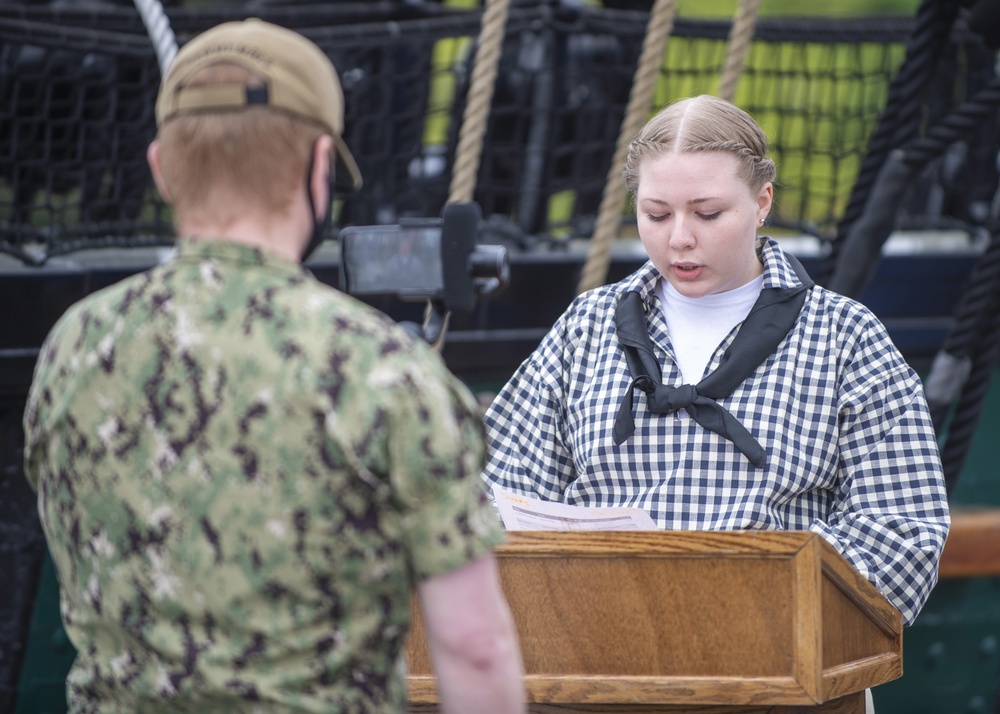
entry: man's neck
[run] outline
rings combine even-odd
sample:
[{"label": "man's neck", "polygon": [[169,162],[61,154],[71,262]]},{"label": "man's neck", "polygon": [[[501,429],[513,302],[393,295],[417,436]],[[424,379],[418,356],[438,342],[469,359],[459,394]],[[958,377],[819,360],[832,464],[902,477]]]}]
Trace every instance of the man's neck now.
[{"label": "man's neck", "polygon": [[210,239],[225,240],[253,247],[279,256],[294,262],[299,262],[305,245],[306,229],[296,225],[297,221],[287,220],[265,220],[247,217],[226,225],[219,225],[213,222],[179,221],[178,228],[180,236],[189,239]]}]

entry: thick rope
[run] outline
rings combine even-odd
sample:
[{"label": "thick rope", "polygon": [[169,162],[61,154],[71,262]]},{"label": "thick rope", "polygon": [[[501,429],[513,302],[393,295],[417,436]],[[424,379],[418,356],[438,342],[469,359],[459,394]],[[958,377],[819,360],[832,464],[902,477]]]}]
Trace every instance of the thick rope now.
[{"label": "thick rope", "polygon": [[[478,37],[469,90],[461,124],[447,203],[468,203],[473,201],[482,150],[506,29],[510,0],[486,0]],[[433,346],[438,352],[444,348],[450,314],[446,313],[440,333]],[[435,311],[429,300],[426,306],[424,328]]]},{"label": "thick rope", "polygon": [[924,136],[916,138],[888,154],[866,200],[864,210],[851,226],[848,234],[838,240],[838,258],[825,284],[830,289],[850,297],[859,297],[871,281],[881,257],[882,247],[891,235],[905,191],[926,165],[943,154],[949,147],[985,122],[993,122],[1000,103],[1000,78],[994,77],[988,84],[930,128]]},{"label": "thick rope", "polygon": [[967,285],[955,310],[952,326],[935,358],[925,381],[925,391],[934,424],[939,433],[943,431],[948,412],[968,382],[972,359],[978,345],[983,341],[986,328],[992,316],[1000,306],[1000,234],[996,234],[977,261],[968,278]]},{"label": "thick rope", "polygon": [[737,86],[744,67],[745,61],[755,30],[760,0],[740,0],[738,11],[730,31],[727,54],[720,83],[719,97],[730,102],[734,101]]},{"label": "thick rope", "polygon": [[920,169],[944,153],[950,146],[987,121],[993,122],[1000,107],[1000,76],[994,76],[985,86],[980,89],[969,99],[950,111],[943,119],[929,129],[925,135],[918,138],[906,145],[904,161],[914,169]]},{"label": "thick rope", "polygon": [[628,103],[605,184],[594,232],[591,238],[590,248],[577,289],[578,294],[604,284],[610,264],[611,248],[621,222],[623,198],[623,191],[619,172],[625,160],[629,141],[640,129],[649,116],[655,84],[663,65],[666,43],[672,29],[676,8],[676,0],[656,0],[651,11],[642,50],[633,81]]},{"label": "thick rope", "polygon": [[977,431],[978,422],[984,407],[993,374],[1000,361],[1000,311],[992,313],[992,325],[987,327],[987,332],[980,341],[977,352],[973,357],[970,375],[956,407],[954,415],[948,429],[947,439],[941,450],[941,456],[947,492],[951,493],[955,488]]},{"label": "thick rope", "polygon": [[134,0],[135,5],[141,17],[156,53],[161,73],[165,74],[177,53],[178,49],[176,38],[160,0]]},{"label": "thick rope", "polygon": [[472,201],[475,189],[484,139],[509,12],[510,0],[486,0],[476,51],[468,96],[461,125],[449,193],[448,203],[463,203]]}]

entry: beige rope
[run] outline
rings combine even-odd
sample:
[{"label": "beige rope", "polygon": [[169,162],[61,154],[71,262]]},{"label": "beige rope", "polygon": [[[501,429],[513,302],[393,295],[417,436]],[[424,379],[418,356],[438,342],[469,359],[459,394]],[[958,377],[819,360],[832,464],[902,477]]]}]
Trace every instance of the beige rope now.
[{"label": "beige rope", "polygon": [[577,289],[578,294],[604,284],[610,263],[611,248],[621,222],[624,194],[619,173],[627,152],[628,143],[649,117],[655,83],[663,66],[666,43],[672,28],[676,7],[676,0],[656,0],[651,10],[642,50],[633,81],[628,103],[607,177],[595,227],[590,243],[590,248]]},{"label": "beige rope", "polygon": [[[449,192],[448,203],[467,203],[473,200],[480,160],[509,11],[510,0],[486,0],[473,65],[471,80],[461,125]],[[444,345],[449,318],[446,314],[445,322],[438,340],[432,346],[440,352]],[[428,300],[425,311],[424,327],[432,315],[433,307]]]},{"label": "beige rope", "polygon": [[448,198],[448,203],[459,203],[470,202],[473,198],[483,144],[505,32],[510,0],[486,0],[472,73],[469,92],[461,126]]},{"label": "beige rope", "polygon": [[754,35],[760,0],[740,0],[739,7],[730,32],[728,50],[720,84],[719,97],[730,102],[734,101],[737,84],[743,71],[745,59],[751,40]]}]

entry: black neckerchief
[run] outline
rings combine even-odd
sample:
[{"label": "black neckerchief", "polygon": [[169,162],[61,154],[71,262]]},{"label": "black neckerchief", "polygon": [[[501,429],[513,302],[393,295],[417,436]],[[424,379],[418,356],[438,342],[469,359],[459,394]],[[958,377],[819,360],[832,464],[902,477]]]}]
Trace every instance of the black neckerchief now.
[{"label": "black neckerchief", "polygon": [[634,389],[638,388],[646,393],[649,412],[666,415],[683,408],[699,424],[733,442],[754,466],[761,468],[766,464],[766,454],[763,448],[734,416],[716,401],[728,396],[772,354],[794,324],[813,282],[796,258],[786,256],[803,284],[793,287],[763,289],[736,336],[726,351],[719,366],[696,385],[686,384],[671,388],[660,384],[661,371],[649,337],[642,297],[635,291],[626,292],[619,300],[615,315],[617,332],[633,379],[618,411],[613,430],[615,445],[620,445],[632,435],[635,429],[632,411]]}]

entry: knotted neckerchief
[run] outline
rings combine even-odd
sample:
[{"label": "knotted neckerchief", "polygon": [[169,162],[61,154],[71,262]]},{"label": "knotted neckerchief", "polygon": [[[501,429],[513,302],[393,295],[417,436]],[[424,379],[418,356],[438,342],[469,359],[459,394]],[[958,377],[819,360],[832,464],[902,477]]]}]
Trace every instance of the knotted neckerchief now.
[{"label": "knotted neckerchief", "polygon": [[792,256],[786,256],[798,275],[802,286],[763,289],[736,336],[726,351],[719,366],[696,385],[686,384],[671,388],[660,383],[661,372],[648,332],[643,301],[639,293],[634,291],[627,292],[619,300],[615,315],[617,331],[633,379],[618,411],[613,430],[614,442],[619,445],[629,438],[635,430],[632,408],[634,391],[637,387],[646,393],[649,412],[667,414],[683,409],[701,426],[733,442],[754,466],[761,468],[766,464],[766,454],[763,448],[734,416],[716,401],[728,396],[772,354],[794,324],[813,282],[799,262]]}]

